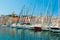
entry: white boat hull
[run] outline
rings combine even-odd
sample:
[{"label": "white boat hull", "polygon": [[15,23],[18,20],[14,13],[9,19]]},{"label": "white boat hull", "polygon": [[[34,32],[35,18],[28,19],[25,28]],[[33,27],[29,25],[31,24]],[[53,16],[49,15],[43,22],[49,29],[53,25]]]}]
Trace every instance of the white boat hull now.
[{"label": "white boat hull", "polygon": [[41,26],[42,30],[48,31],[49,29],[49,27],[42,27]]},{"label": "white boat hull", "polygon": [[53,32],[60,32],[60,27],[50,27],[50,31]]}]

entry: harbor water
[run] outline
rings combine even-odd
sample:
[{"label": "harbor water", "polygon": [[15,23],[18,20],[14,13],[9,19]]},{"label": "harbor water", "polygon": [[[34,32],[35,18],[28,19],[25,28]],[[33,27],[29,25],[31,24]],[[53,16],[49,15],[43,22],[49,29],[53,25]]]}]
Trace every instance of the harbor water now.
[{"label": "harbor water", "polygon": [[0,40],[60,40],[60,33],[55,33],[48,31],[35,32],[33,31],[35,30],[22,29],[12,28],[6,27],[8,28],[0,28]]}]

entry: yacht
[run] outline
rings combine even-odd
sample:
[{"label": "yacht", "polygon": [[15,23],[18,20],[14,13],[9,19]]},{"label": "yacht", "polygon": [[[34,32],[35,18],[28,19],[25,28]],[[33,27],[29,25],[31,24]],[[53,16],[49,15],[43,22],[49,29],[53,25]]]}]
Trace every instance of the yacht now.
[{"label": "yacht", "polygon": [[18,24],[14,23],[9,27],[15,28],[19,27],[19,29],[22,25],[21,26],[18,22]]},{"label": "yacht", "polygon": [[6,28],[8,26],[6,25],[0,25],[2,28]]},{"label": "yacht", "polygon": [[15,28],[16,27],[16,23],[11,24],[10,26]]},{"label": "yacht", "polygon": [[16,28],[20,29],[20,28],[24,29],[28,29],[36,31],[41,31],[41,25],[39,24],[31,24],[27,23],[29,24],[24,24],[22,25],[18,23],[16,26],[16,23],[15,23],[11,25],[12,28]]},{"label": "yacht", "polygon": [[27,24],[23,24],[17,23],[19,24],[14,23],[10,26],[13,28],[18,28],[18,29],[22,28],[26,29],[30,29],[31,25],[29,23]]},{"label": "yacht", "polygon": [[51,26],[50,29],[51,32],[60,32],[60,26],[56,25],[55,26]]},{"label": "yacht", "polygon": [[43,27],[44,26],[41,27],[43,31],[48,31],[49,30],[49,26],[45,26]]},{"label": "yacht", "polygon": [[41,31],[42,29],[41,30],[42,25],[40,24],[35,24],[30,27],[33,28],[35,32]]}]

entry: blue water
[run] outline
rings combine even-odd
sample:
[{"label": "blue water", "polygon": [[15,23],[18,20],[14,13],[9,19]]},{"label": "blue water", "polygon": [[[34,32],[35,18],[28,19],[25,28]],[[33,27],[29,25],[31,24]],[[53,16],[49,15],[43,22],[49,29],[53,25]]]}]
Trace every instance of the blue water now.
[{"label": "blue water", "polygon": [[60,40],[60,33],[54,33],[47,31],[35,32],[32,30],[22,29],[10,28],[0,28],[0,40]]}]

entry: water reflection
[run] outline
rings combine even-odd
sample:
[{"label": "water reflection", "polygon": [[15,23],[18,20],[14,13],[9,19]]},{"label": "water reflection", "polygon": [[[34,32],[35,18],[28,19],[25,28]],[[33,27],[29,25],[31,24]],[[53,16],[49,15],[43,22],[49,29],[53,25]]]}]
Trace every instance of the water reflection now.
[{"label": "water reflection", "polygon": [[0,28],[0,40],[59,40],[60,38],[60,33],[54,33],[47,31],[35,32],[32,30],[22,29],[10,28]]},{"label": "water reflection", "polygon": [[49,36],[51,40],[60,40],[60,33],[56,33],[50,32]]}]

